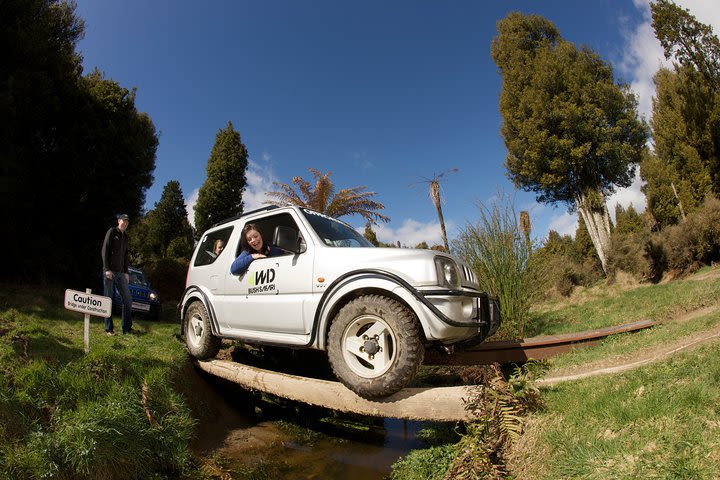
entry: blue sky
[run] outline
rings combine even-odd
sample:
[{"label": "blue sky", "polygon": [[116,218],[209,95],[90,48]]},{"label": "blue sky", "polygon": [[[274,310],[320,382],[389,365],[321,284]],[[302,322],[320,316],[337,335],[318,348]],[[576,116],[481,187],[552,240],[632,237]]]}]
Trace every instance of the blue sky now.
[{"label": "blue sky", "polygon": [[[465,0],[450,1],[279,1],[95,0],[77,0],[77,13],[86,21],[86,33],[79,45],[86,73],[96,67],[127,88],[137,87],[136,106],[152,117],[160,138],[153,186],[147,192],[146,210],[153,208],[168,181],[178,179],[190,209],[205,178],[205,167],[217,132],[231,120],[250,154],[249,185],[244,197],[246,210],[260,206],[273,181],[289,182],[295,174],[311,180],[308,168],[334,172],[332,178],[338,188],[365,185],[384,206],[392,221],[375,228],[380,240],[413,246],[421,241],[441,243],[437,216],[423,181],[454,167],[460,170],[443,178],[443,211],[451,239],[464,224],[478,220],[478,202],[488,203],[499,191],[512,196],[517,210],[530,210],[534,236],[543,237],[550,228],[566,233],[574,232],[576,219],[561,205],[554,207],[535,203],[533,194],[515,190],[507,178],[503,164],[506,152],[499,131],[501,120],[498,107],[501,79],[489,53],[497,22],[512,11],[543,15],[556,25],[565,39],[591,47],[614,66],[616,77],[632,85],[639,98],[641,112],[649,117],[653,74],[664,61],[650,26],[647,0],[567,0],[486,2]],[[679,2],[700,20],[720,30],[720,2],[686,0]],[[610,200],[644,209],[639,181]],[[362,229],[361,217],[345,217],[348,222]]]}]

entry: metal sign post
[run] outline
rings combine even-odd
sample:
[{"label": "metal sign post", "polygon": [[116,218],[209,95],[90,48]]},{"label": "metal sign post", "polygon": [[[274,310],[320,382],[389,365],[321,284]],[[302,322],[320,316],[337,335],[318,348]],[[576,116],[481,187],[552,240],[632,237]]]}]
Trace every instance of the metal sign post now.
[{"label": "metal sign post", "polygon": [[[90,315],[86,312],[84,315],[84,352],[87,354],[89,351],[89,335]],[[86,288],[85,292],[89,294],[92,293],[91,289]]]},{"label": "metal sign post", "polygon": [[91,288],[83,292],[67,289],[65,292],[65,308],[69,310],[76,311],[84,313],[84,349],[85,353],[89,353],[89,327],[91,314],[100,317],[107,317],[111,315],[112,303],[112,299],[108,297],[91,294]]}]

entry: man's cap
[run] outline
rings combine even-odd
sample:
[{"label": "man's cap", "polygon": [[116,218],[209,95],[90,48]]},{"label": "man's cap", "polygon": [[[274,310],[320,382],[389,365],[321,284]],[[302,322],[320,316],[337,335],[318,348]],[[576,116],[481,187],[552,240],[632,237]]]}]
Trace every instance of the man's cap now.
[{"label": "man's cap", "polygon": [[129,216],[126,214],[118,214],[117,217],[118,220],[129,220]]}]

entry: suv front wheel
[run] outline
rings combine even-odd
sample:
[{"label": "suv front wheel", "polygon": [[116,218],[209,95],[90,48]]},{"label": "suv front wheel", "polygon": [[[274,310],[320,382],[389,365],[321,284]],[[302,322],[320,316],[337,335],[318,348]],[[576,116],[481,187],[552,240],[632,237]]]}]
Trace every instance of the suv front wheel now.
[{"label": "suv front wheel", "polygon": [[377,295],[367,295],[356,298],[344,306],[335,317],[330,328],[328,340],[328,355],[333,371],[342,383],[361,397],[376,398],[393,394],[408,385],[415,376],[424,356],[424,349],[419,325],[414,315],[403,305],[395,300]]},{"label": "suv front wheel", "polygon": [[201,360],[215,357],[220,349],[221,339],[212,335],[208,314],[204,305],[198,301],[194,301],[188,308],[184,317],[184,329],[186,345],[191,355],[196,358]]}]

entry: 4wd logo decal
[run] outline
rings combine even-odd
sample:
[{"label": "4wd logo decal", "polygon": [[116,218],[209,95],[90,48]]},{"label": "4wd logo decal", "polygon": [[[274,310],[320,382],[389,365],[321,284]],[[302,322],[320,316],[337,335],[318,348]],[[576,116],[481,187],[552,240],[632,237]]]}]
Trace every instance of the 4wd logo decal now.
[{"label": "4wd logo decal", "polygon": [[272,268],[264,270],[260,270],[250,274],[248,280],[250,287],[248,290],[248,294],[252,294],[270,292],[275,292],[275,284],[273,283],[275,278],[275,270]]}]

